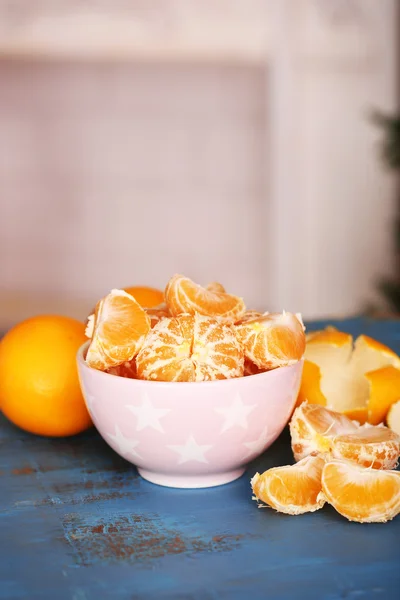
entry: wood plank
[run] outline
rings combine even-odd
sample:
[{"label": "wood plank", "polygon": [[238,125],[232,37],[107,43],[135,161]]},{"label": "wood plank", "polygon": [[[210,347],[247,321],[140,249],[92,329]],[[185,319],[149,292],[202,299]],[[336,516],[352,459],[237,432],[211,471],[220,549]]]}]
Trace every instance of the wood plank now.
[{"label": "wood plank", "polygon": [[[359,597],[394,599],[398,597],[400,574],[398,567],[399,518],[385,525],[349,523],[328,506],[314,514],[292,517],[269,510],[258,510],[251,498],[249,479],[255,472],[292,461],[288,431],[263,455],[250,465],[244,477],[229,485],[204,490],[179,490],[157,487],[141,479],[133,466],[115,454],[94,430],[70,439],[48,439],[24,433],[0,417],[0,599],[80,600],[156,598],[208,600],[252,598],[308,599],[333,599]],[[345,331],[373,333],[396,350],[400,351],[400,323],[351,320],[340,324]],[[319,327],[323,323],[314,323],[310,328]]]}]

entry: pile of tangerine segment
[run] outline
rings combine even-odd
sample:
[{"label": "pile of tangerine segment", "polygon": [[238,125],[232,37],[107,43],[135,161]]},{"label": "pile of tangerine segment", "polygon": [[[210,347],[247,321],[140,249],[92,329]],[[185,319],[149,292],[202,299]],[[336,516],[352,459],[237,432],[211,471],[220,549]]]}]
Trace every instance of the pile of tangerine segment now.
[{"label": "pile of tangerine segment", "polygon": [[256,473],[251,482],[255,498],[280,512],[295,515],[318,510],[327,502],[343,516],[352,521],[365,522],[385,522],[394,518],[400,511],[400,472],[395,470],[400,454],[400,436],[385,426],[362,425],[342,414],[319,405],[303,402],[295,411],[290,422],[292,449],[296,464],[269,469],[261,475]]},{"label": "pile of tangerine segment", "polygon": [[153,308],[142,308],[133,296],[122,290],[113,290],[97,304],[94,314],[89,317],[86,334],[91,340],[86,357],[87,364],[93,368],[119,376],[157,381],[182,382],[197,382],[232,378],[255,374],[272,369],[293,364],[304,356],[306,340],[301,316],[290,313],[261,313],[247,309],[242,298],[227,293],[220,283],[212,283],[204,288],[182,275],[175,275],[169,280],[164,293],[165,303]]}]

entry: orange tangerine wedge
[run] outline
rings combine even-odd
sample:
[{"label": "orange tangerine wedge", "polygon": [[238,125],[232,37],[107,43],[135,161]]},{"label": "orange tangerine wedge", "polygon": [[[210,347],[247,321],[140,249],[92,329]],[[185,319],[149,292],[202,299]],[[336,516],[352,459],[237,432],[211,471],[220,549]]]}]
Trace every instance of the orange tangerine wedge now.
[{"label": "orange tangerine wedge", "polygon": [[305,341],[304,326],[297,316],[291,313],[285,312],[281,313],[268,313],[257,319],[239,323],[236,327],[239,339],[243,347],[246,358],[256,365],[261,369],[270,369],[293,364],[302,358],[305,350]]},{"label": "orange tangerine wedge", "polygon": [[368,420],[372,425],[383,421],[391,404],[400,397],[400,357],[386,346],[368,336],[362,335],[358,337],[353,345],[352,335],[330,328],[325,330],[312,333],[307,336],[304,371],[298,400],[298,404],[305,401],[323,405],[348,415],[351,419],[356,419],[362,423]]},{"label": "orange tangerine wedge", "polygon": [[394,518],[400,511],[400,472],[391,470],[373,470],[364,468],[357,465],[341,461],[332,461],[325,464],[322,473],[322,491],[318,497],[319,501],[326,501],[334,507],[336,511],[349,520],[363,523],[380,522],[385,522]]},{"label": "orange tangerine wedge", "polygon": [[390,429],[383,426],[370,426],[366,425],[361,427],[355,432],[336,436],[332,441],[330,454],[333,458],[347,460],[358,464],[367,468],[370,467],[376,469],[392,469],[396,468],[400,454],[400,436]]},{"label": "orange tangerine wedge", "polygon": [[325,500],[321,495],[321,478],[325,460],[319,456],[309,456],[294,465],[271,468],[262,474],[256,473],[252,479],[251,484],[255,498],[278,511],[292,515],[296,515],[316,511],[324,505]]},{"label": "orange tangerine wedge", "polygon": [[136,300],[124,290],[113,290],[97,304],[94,317],[91,341],[86,357],[87,364],[95,369],[106,370],[132,360],[140,349],[146,336],[150,330],[150,318]]},{"label": "orange tangerine wedge", "polygon": [[165,381],[203,381],[229,378],[242,376],[244,360],[243,352],[235,334],[233,326],[215,319],[196,314],[163,319],[152,329],[136,359],[138,377],[142,379]]},{"label": "orange tangerine wedge", "polygon": [[183,275],[176,275],[171,278],[166,287],[165,292],[165,300],[170,311],[173,316],[178,316],[182,314],[193,314],[197,313],[205,316],[216,317],[228,321],[234,321],[239,319],[245,311],[245,305],[242,298],[229,294],[212,290],[202,287]]},{"label": "orange tangerine wedge", "polygon": [[398,401],[392,404],[388,412],[387,417],[387,426],[391,429],[399,435],[400,435],[400,399]]},{"label": "orange tangerine wedge", "polygon": [[359,426],[344,415],[321,406],[308,403],[304,403],[294,410],[289,426],[291,437],[292,449],[295,460],[298,461],[311,454],[324,453],[330,452],[334,438],[341,434],[351,433],[356,432]]},{"label": "orange tangerine wedge", "polygon": [[122,289],[135,298],[136,301],[143,307],[148,307],[148,308],[157,306],[164,302],[164,296],[163,291],[151,287],[143,286],[132,286],[128,287],[125,287]]}]

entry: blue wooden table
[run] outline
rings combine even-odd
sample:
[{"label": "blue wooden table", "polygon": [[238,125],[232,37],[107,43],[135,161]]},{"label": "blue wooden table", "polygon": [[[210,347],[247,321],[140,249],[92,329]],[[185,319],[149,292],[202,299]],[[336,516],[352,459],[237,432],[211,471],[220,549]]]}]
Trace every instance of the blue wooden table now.
[{"label": "blue wooden table", "polygon": [[[390,600],[400,598],[400,517],[387,524],[365,524],[349,523],[328,506],[317,513],[291,517],[267,509],[259,510],[251,499],[249,479],[257,471],[292,462],[288,431],[284,432],[278,441],[261,457],[251,464],[245,476],[230,485],[202,490],[176,490],[155,486],[141,479],[132,466],[114,453],[94,430],[70,439],[46,439],[29,435],[17,429],[0,416],[0,600],[57,600],[142,599],[200,600],[277,598],[290,600],[379,598]],[[352,320],[340,324],[341,328],[355,334],[364,332],[379,339],[400,353],[400,322],[375,322]]]}]

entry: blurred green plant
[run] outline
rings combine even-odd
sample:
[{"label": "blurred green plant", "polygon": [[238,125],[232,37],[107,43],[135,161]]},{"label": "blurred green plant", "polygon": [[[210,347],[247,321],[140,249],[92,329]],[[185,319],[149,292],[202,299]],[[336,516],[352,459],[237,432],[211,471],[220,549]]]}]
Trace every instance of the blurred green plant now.
[{"label": "blurred green plant", "polygon": [[[381,129],[383,133],[383,138],[381,146],[381,153],[384,164],[391,170],[400,174],[400,115],[389,116],[378,112],[373,114],[373,120]],[[397,213],[394,225],[394,229],[396,260],[396,271],[393,279],[381,281],[379,287],[389,304],[391,309],[400,314],[400,193],[397,199]]]}]

